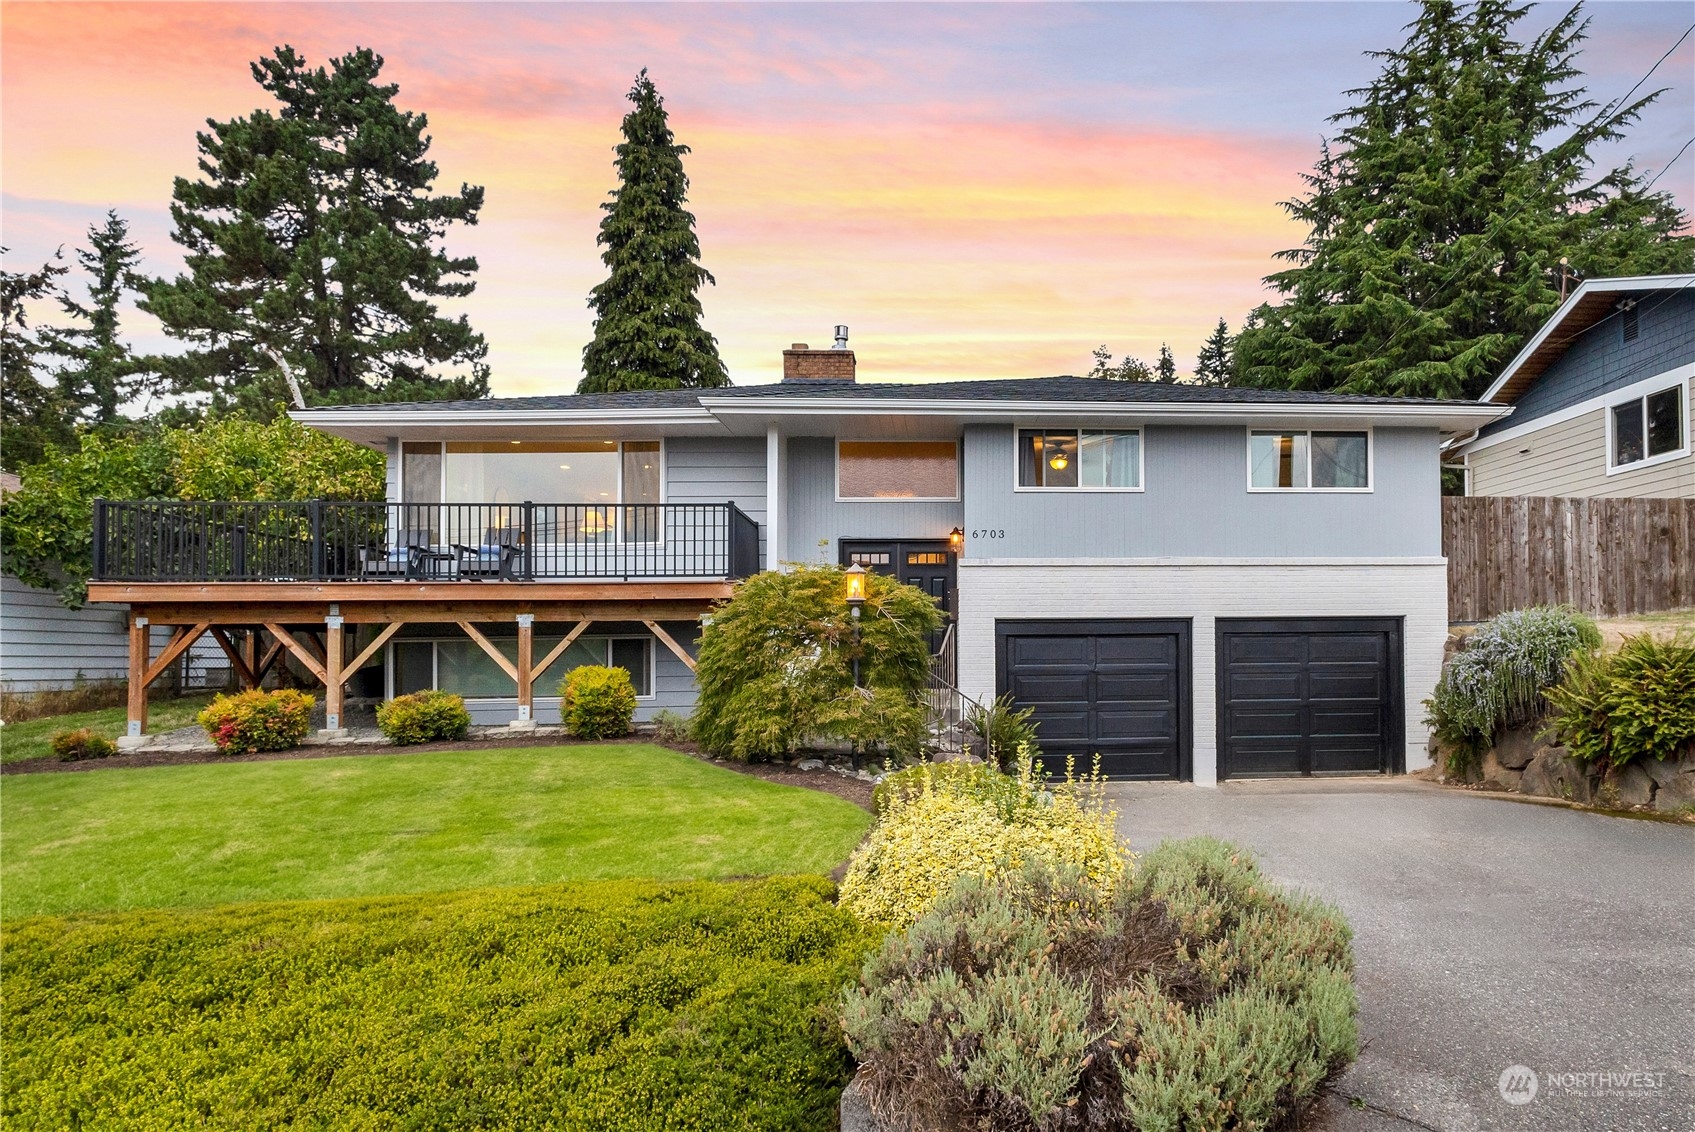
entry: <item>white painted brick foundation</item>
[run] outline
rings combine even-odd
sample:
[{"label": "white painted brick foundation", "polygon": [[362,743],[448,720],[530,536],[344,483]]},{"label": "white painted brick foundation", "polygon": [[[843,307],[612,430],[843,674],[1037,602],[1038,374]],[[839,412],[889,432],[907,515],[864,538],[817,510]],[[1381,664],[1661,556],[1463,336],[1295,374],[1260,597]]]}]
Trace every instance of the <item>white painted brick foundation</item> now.
[{"label": "white painted brick foundation", "polygon": [[1408,559],[1274,560],[1126,560],[1085,562],[961,559],[958,584],[959,686],[968,696],[993,697],[996,686],[995,623],[997,619],[1178,618],[1192,621],[1193,763],[1196,784],[1217,785],[1215,622],[1219,617],[1403,617],[1407,770],[1429,766],[1423,706],[1439,675],[1447,629],[1446,564],[1442,558]]}]

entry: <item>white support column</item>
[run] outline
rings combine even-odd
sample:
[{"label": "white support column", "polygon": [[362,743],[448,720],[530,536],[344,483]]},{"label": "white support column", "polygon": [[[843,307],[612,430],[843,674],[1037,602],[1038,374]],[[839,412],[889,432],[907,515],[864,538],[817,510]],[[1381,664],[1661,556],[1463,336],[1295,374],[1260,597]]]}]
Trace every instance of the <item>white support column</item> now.
[{"label": "white support column", "polygon": [[785,500],[782,491],[786,460],[786,440],[777,424],[773,423],[767,427],[766,474],[766,567],[770,571],[780,569],[786,544]]}]

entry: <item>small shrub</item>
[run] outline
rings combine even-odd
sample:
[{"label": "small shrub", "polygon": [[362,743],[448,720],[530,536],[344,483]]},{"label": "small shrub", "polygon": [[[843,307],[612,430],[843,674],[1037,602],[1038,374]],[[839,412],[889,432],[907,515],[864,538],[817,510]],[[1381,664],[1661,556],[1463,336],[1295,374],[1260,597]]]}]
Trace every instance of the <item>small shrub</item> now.
[{"label": "small shrub", "polygon": [[471,717],[461,696],[437,690],[426,690],[401,696],[379,706],[376,713],[378,727],[391,742],[401,745],[409,745],[441,740],[464,739],[471,724]]},{"label": "small shrub", "polygon": [[1037,725],[1031,721],[1035,708],[1014,710],[1012,696],[1008,693],[985,705],[973,702],[967,709],[964,722],[966,730],[982,743],[984,760],[1010,773],[1014,771],[1020,748],[1026,748],[1036,755],[1040,754],[1036,733]]},{"label": "small shrub", "polygon": [[1502,728],[1520,725],[1539,717],[1544,708],[1543,690],[1559,680],[1570,657],[1577,653],[1599,649],[1602,640],[1594,621],[1570,606],[1542,606],[1504,613],[1484,623],[1445,666],[1432,696],[1425,701],[1428,723],[1447,753],[1449,774],[1468,775]]},{"label": "small shrub", "polygon": [[860,983],[843,996],[843,1027],[874,1111],[925,1128],[997,1128],[1019,1132],[1259,1129],[1285,1122],[1356,1054],[1357,1038],[1349,928],[1333,908],[1282,893],[1259,873],[1250,856],[1221,842],[1205,838],[1162,844],[1105,896],[1075,868],[1034,865],[993,881],[965,875],[906,931],[890,935],[863,967]]},{"label": "small shrub", "polygon": [[1667,759],[1695,740],[1695,644],[1684,638],[1665,643],[1645,634],[1625,639],[1617,653],[1580,656],[1568,668],[1561,682],[1546,694],[1553,709],[1549,731],[1576,759],[1614,771],[1648,758]]},{"label": "small shrub", "polygon": [[50,740],[51,751],[62,761],[75,761],[108,758],[118,754],[118,747],[112,740],[90,728],[86,727],[54,733]]},{"label": "small shrub", "polygon": [[691,737],[691,722],[689,718],[669,709],[662,709],[654,715],[652,722],[657,740],[662,743],[676,744],[689,741]]},{"label": "small shrub", "polygon": [[885,793],[884,810],[864,843],[851,860],[841,887],[841,905],[866,921],[900,928],[912,923],[962,875],[990,878],[1018,873],[1029,862],[1075,866],[1089,883],[1104,891],[1116,883],[1124,871],[1129,857],[1115,830],[1116,812],[1106,803],[1099,776],[1050,784],[1043,782],[1037,769],[1027,757],[1015,778],[981,765],[968,772],[919,767],[911,780]]},{"label": "small shrub", "polygon": [[579,738],[592,739],[619,737],[631,733],[637,699],[628,672],[621,667],[581,666],[567,673],[560,686],[562,722],[569,733]]},{"label": "small shrub", "polygon": [[222,753],[242,754],[291,748],[298,745],[308,733],[314,697],[294,689],[273,691],[254,690],[217,697],[195,717]]},{"label": "small shrub", "polygon": [[1014,775],[1003,773],[992,765],[957,761],[944,762],[922,762],[898,771],[886,772],[873,790],[873,811],[881,817],[896,800],[907,800],[928,790],[988,802],[999,811],[1007,813],[1028,801],[1031,795]]}]

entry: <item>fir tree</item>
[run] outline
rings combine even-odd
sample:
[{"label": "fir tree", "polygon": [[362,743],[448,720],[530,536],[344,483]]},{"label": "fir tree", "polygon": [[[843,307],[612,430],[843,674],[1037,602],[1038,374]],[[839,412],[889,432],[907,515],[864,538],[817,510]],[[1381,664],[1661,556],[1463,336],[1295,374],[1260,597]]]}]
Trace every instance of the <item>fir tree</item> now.
[{"label": "fir tree", "polygon": [[55,387],[40,380],[38,358],[52,347],[45,336],[29,326],[25,304],[46,301],[57,292],[56,278],[68,270],[51,260],[38,271],[26,274],[0,270],[0,465],[13,471],[40,461],[48,444],[67,444],[74,436],[68,416]]},{"label": "fir tree", "polygon": [[1157,361],[1154,367],[1155,379],[1162,383],[1174,383],[1178,380],[1176,371],[1175,362],[1167,343],[1162,343]]},{"label": "fir tree", "polygon": [[596,313],[594,336],[583,352],[584,376],[577,390],[583,393],[646,389],[719,387],[731,384],[714,337],[701,327],[702,308],[696,294],[701,284],[716,282],[701,265],[693,215],[684,208],[689,183],[681,160],[690,147],[675,143],[662,100],[644,68],[627,97],[636,107],[622,119],[623,142],[615,150],[620,186],[601,207],[606,212],[597,238],[609,276],[591,292],[589,303]]},{"label": "fir tree", "polygon": [[215,407],[239,405],[263,414],[287,396],[272,350],[286,359],[315,403],[486,397],[486,344],[464,318],[441,316],[434,300],[467,296],[474,288],[475,258],[448,256],[439,244],[453,223],[475,224],[484,189],[463,184],[454,194],[431,195],[438,168],[428,157],[427,117],[395,107],[396,84],[378,85],[383,59],[362,48],[313,70],[289,45],[250,66],[255,81],[280,104],[280,113],[261,109],[198,133],[201,180],[176,179],[173,195],[174,240],[186,249],[187,274],[151,285],[144,307],[193,349],[171,366],[177,392],[212,392]]},{"label": "fir tree", "polygon": [[1093,351],[1094,364],[1088,376],[1094,378],[1129,381],[1149,381],[1154,379],[1153,370],[1145,363],[1129,355],[1115,364],[1109,348],[1103,344]]},{"label": "fir tree", "polygon": [[1695,266],[1695,240],[1669,194],[1650,192],[1629,164],[1594,176],[1594,146],[1619,137],[1659,93],[1599,109],[1587,98],[1576,59],[1588,25],[1578,6],[1527,45],[1513,39],[1513,28],[1529,9],[1494,0],[1463,6],[1447,0],[1427,0],[1400,49],[1374,53],[1383,70],[1334,121],[1342,125],[1334,149],[1326,143],[1300,197],[1283,206],[1309,229],[1303,246],[1280,254],[1294,266],[1266,278],[1284,297],[1258,309],[1236,342],[1236,380],[1249,385],[1395,395],[1453,397],[1478,395],[1557,305],[1561,256],[1584,277],[1686,271]]},{"label": "fir tree", "polygon": [[1224,386],[1230,384],[1234,370],[1233,354],[1235,344],[1225,319],[1221,317],[1216,327],[1203,345],[1197,357],[1195,372],[1195,383],[1210,386]]},{"label": "fir tree", "polygon": [[86,305],[64,294],[60,303],[75,325],[57,333],[56,352],[68,360],[57,375],[61,397],[86,424],[111,425],[121,421],[120,407],[140,392],[148,368],[120,338],[118,308],[125,294],[145,285],[135,272],[141,249],[128,241],[128,224],[110,209],[103,225],[88,228],[89,248],[77,252],[77,258],[90,277]]}]

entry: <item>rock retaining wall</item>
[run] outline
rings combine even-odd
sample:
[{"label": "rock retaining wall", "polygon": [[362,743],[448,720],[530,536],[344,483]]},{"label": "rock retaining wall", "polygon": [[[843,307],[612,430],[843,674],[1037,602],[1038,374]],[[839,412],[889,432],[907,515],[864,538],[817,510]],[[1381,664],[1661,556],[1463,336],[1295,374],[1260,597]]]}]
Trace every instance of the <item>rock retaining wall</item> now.
[{"label": "rock retaining wall", "polygon": [[1685,749],[1677,759],[1641,761],[1604,778],[1599,767],[1590,767],[1570,757],[1566,749],[1538,737],[1546,725],[1541,722],[1505,731],[1494,747],[1484,754],[1480,768],[1465,780],[1492,789],[1616,808],[1640,808],[1672,813],[1695,805],[1695,751]]}]

